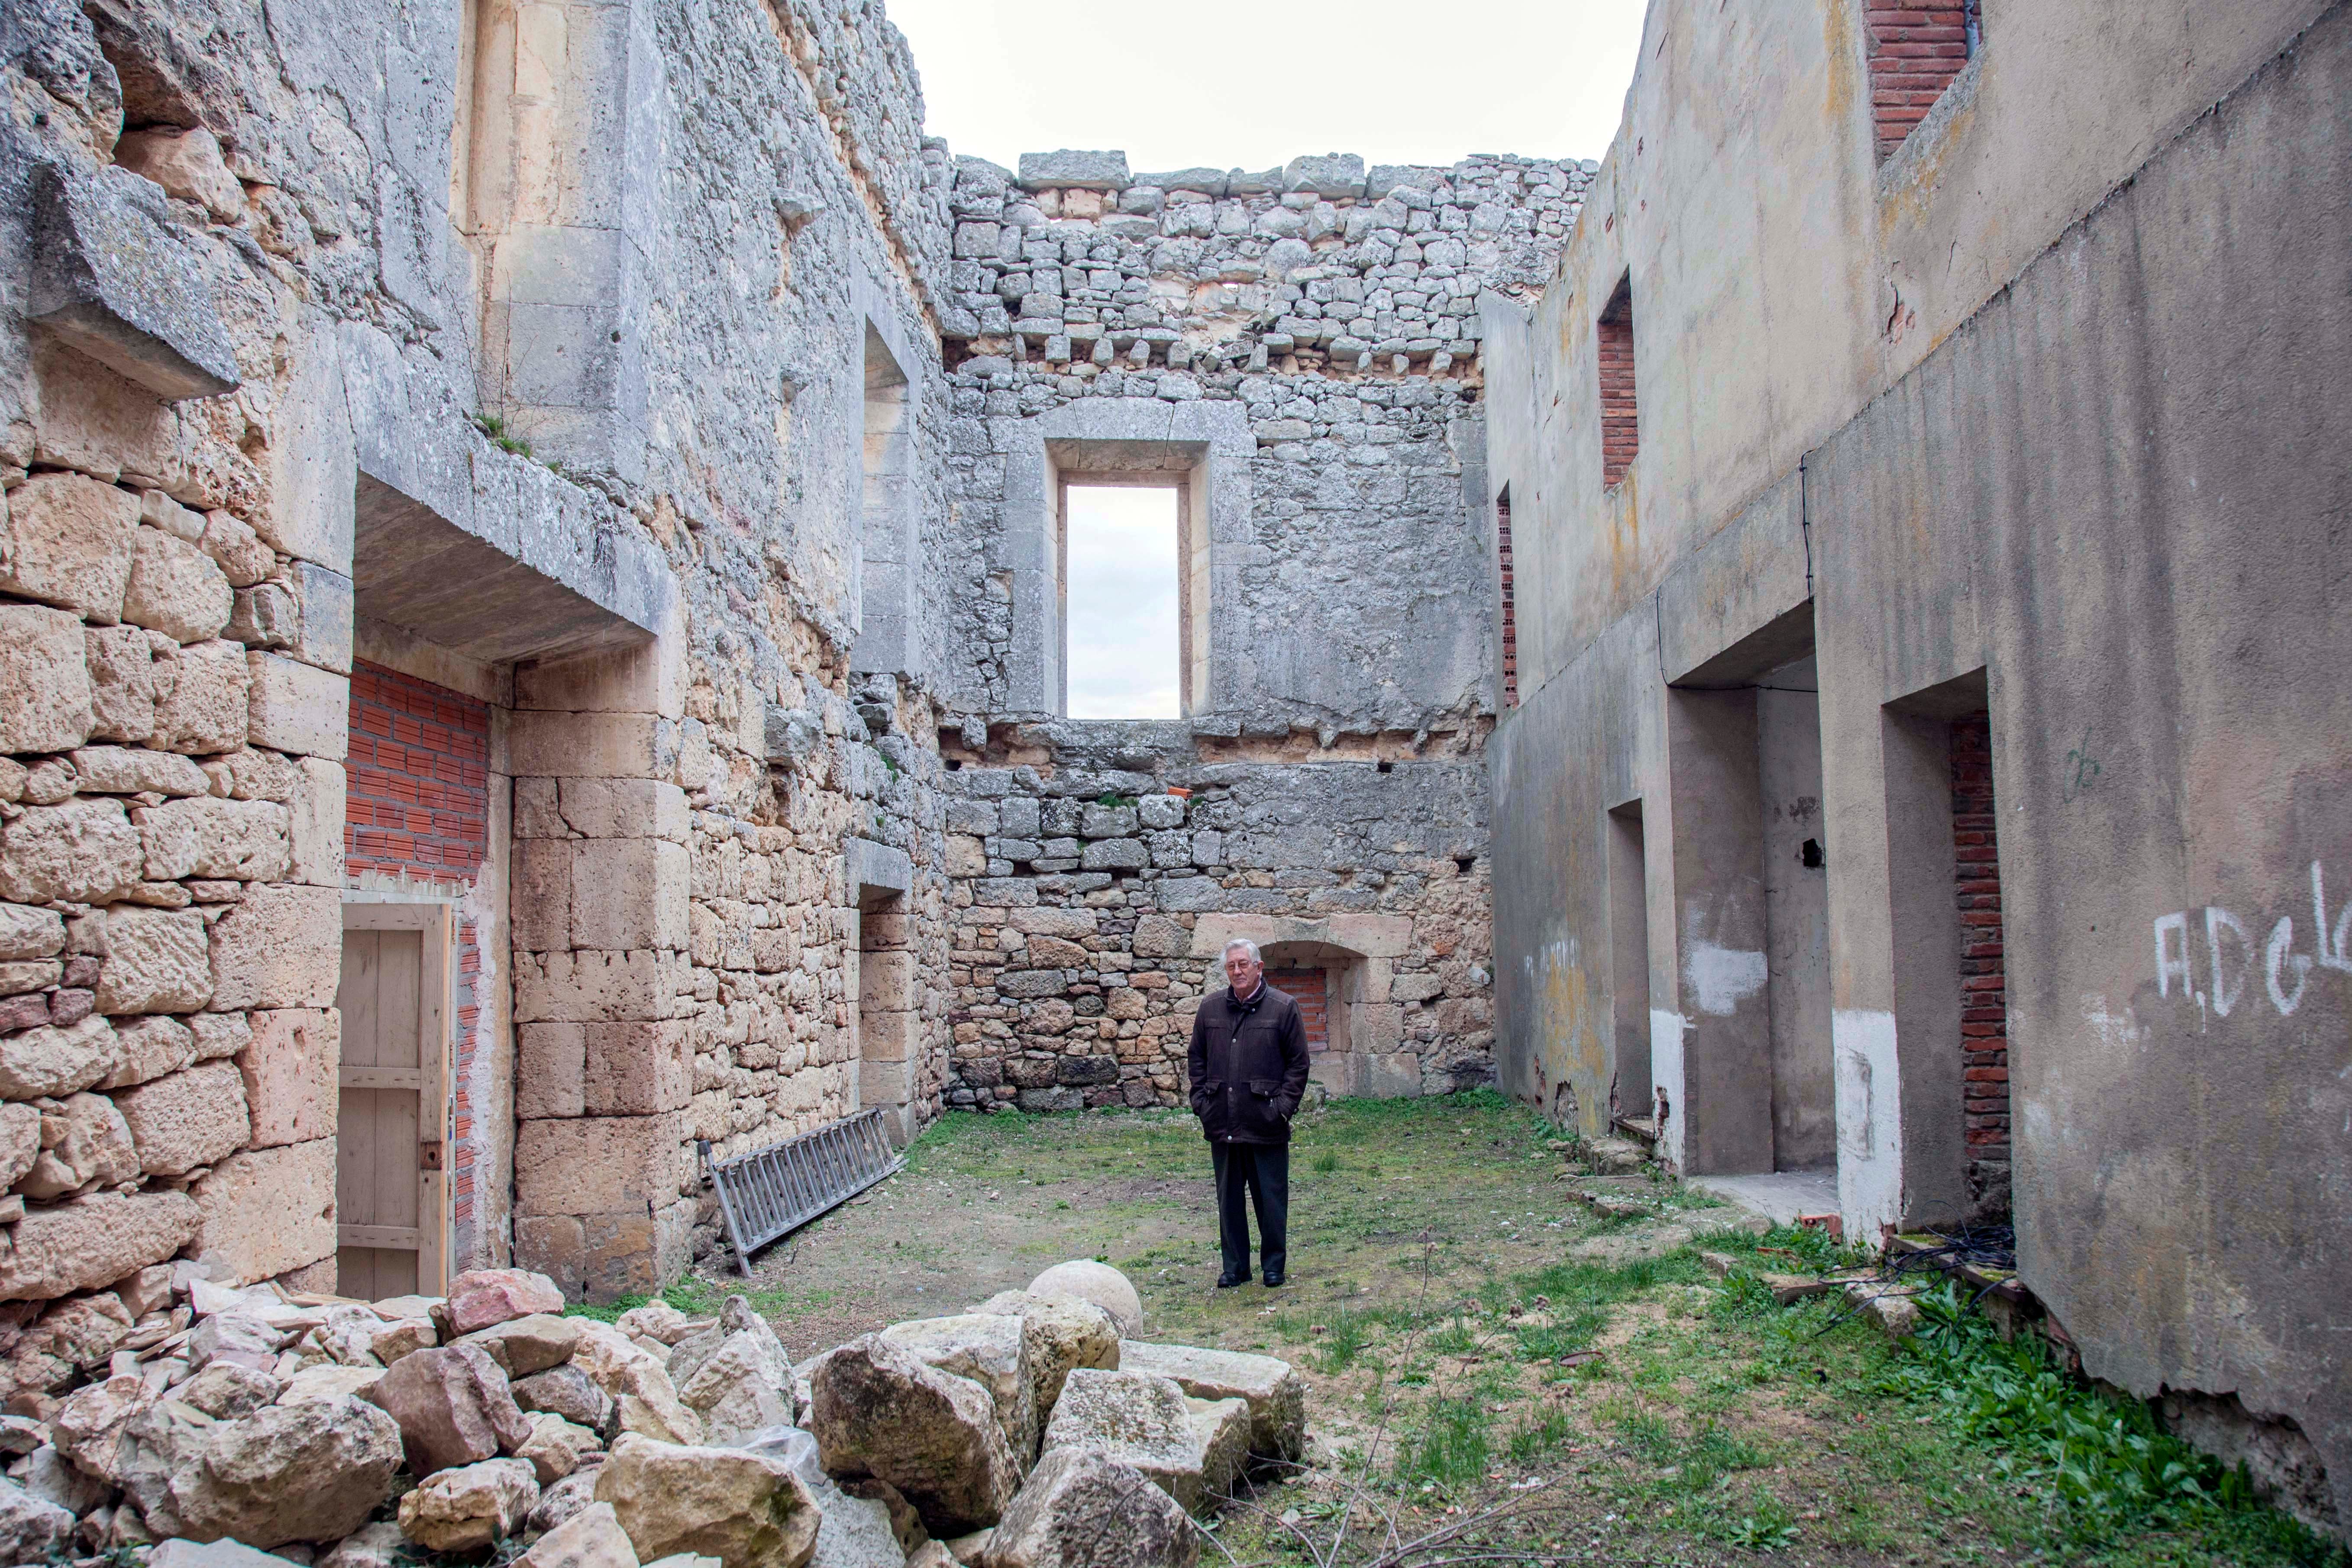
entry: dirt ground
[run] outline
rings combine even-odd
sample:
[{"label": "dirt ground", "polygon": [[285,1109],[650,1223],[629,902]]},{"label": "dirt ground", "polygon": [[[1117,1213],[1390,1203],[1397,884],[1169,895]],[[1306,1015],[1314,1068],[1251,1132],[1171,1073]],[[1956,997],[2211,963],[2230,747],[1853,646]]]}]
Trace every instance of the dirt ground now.
[{"label": "dirt ground", "polygon": [[2221,1563],[2331,1561],[2248,1528],[2098,1530],[2001,1474],[2000,1455],[1927,1405],[1885,1391],[1896,1351],[1875,1331],[1822,1302],[1783,1312],[1713,1281],[1696,1253],[1716,1248],[1785,1271],[1801,1248],[1831,1263],[1819,1238],[1776,1232],[1709,1197],[1664,1183],[1635,1186],[1653,1215],[1602,1220],[1577,1200],[1553,1129],[1494,1094],[1407,1102],[1342,1102],[1300,1117],[1291,1154],[1290,1284],[1213,1290],[1219,1261],[1206,1148],[1188,1115],[1159,1112],[949,1117],[917,1141],[901,1173],[761,1255],[747,1284],[722,1253],[670,1294],[689,1311],[745,1291],[798,1358],[898,1321],[960,1312],[1068,1258],[1099,1258],[1125,1270],[1144,1299],[1147,1338],[1273,1354],[1293,1362],[1310,1385],[1310,1463],[1300,1474],[1261,1476],[1214,1519],[1212,1563]]}]

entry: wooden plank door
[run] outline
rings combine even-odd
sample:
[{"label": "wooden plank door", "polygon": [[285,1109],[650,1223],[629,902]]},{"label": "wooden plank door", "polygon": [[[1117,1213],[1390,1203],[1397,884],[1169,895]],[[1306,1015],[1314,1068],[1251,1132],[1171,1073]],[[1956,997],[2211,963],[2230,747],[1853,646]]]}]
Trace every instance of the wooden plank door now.
[{"label": "wooden plank door", "polygon": [[371,1300],[415,1292],[438,1293],[446,1285],[448,1199],[445,1163],[449,983],[454,918],[448,904],[344,904],[342,968],[337,1000],[342,1021],[337,1185],[340,1294]]}]

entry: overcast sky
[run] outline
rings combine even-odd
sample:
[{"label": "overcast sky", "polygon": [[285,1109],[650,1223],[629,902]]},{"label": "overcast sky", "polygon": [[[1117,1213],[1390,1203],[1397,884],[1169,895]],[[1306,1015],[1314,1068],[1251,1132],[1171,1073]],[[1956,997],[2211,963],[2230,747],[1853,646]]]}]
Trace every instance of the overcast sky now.
[{"label": "overcast sky", "polygon": [[1178,537],[1175,489],[1073,486],[1068,492],[1067,584],[1067,714],[1082,719],[1176,719],[1181,714],[1177,573]]},{"label": "overcast sky", "polygon": [[1255,0],[1250,4],[1145,4],[1137,0],[885,0],[887,14],[908,36],[922,78],[930,134],[947,137],[952,151],[1013,166],[1020,153],[1066,148],[1125,151],[1139,172],[1201,165],[1265,169],[1303,153],[1356,152],[1372,162],[1449,164],[1472,152],[1599,158],[1616,130],[1639,41],[1645,0]]}]

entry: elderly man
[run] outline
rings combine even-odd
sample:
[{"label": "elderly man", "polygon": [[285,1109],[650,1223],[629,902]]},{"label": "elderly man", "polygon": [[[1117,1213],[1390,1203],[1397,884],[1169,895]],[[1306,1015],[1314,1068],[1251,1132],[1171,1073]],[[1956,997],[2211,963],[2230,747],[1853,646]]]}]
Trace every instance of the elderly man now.
[{"label": "elderly man", "polygon": [[1259,948],[1248,940],[1234,939],[1222,952],[1228,989],[1204,998],[1195,1015],[1189,1052],[1191,1103],[1212,1146],[1223,1265],[1218,1288],[1241,1286],[1250,1276],[1250,1244],[1244,1195],[1255,1207],[1260,1237],[1264,1282],[1269,1289],[1285,1283],[1289,1122],[1304,1093],[1309,1065],[1304,1026],[1292,997],[1265,984]]}]

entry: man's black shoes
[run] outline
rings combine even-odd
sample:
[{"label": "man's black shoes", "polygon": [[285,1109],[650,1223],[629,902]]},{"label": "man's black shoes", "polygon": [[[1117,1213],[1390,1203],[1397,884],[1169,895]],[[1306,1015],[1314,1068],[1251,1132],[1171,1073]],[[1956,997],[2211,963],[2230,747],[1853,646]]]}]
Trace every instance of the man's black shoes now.
[{"label": "man's black shoes", "polygon": [[1235,1288],[1247,1282],[1249,1276],[1246,1271],[1238,1272],[1227,1271],[1221,1274],[1216,1282],[1216,1288],[1221,1289]]},{"label": "man's black shoes", "polygon": [[1264,1275],[1264,1284],[1267,1289],[1279,1288],[1285,1284],[1286,1276],[1282,1271],[1269,1270]]}]

